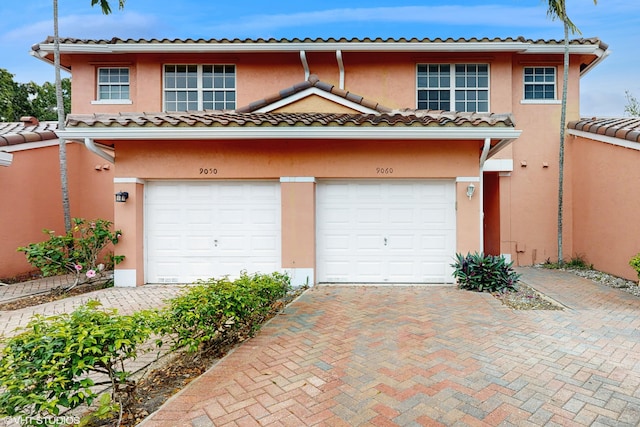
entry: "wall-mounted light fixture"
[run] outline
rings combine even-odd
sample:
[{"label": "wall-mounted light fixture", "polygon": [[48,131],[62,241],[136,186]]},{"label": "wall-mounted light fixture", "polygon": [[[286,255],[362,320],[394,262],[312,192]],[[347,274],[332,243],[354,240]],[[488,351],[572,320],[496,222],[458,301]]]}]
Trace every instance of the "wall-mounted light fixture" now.
[{"label": "wall-mounted light fixture", "polygon": [[475,191],[475,185],[472,183],[470,183],[467,187],[466,195],[467,195],[469,199],[470,201]]},{"label": "wall-mounted light fixture", "polygon": [[128,192],[123,192],[121,191],[115,194],[115,201],[118,202],[126,202],[129,196]]}]

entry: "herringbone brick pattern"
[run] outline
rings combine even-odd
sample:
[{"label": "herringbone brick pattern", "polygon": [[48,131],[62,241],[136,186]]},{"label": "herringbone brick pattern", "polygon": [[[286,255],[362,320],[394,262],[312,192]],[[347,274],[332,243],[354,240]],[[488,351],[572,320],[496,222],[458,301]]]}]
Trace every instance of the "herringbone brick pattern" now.
[{"label": "herringbone brick pattern", "polygon": [[144,423],[144,427],[167,426],[477,426],[637,426],[640,421],[640,299],[567,273],[547,270],[523,269],[524,280],[570,307],[563,311],[512,311],[488,294],[465,292],[452,287],[318,287],[308,291],[260,331],[258,335],[242,345],[172,399]]}]

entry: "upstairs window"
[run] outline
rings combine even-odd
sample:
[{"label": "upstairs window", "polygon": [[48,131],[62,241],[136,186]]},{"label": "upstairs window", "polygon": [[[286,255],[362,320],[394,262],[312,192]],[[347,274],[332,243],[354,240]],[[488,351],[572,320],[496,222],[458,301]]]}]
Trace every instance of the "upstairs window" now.
[{"label": "upstairs window", "polygon": [[524,100],[556,100],[556,67],[524,67]]},{"label": "upstairs window", "polygon": [[489,64],[418,64],[417,71],[417,89],[418,109],[428,109],[465,112],[489,112]]},{"label": "upstairs window", "polygon": [[236,108],[236,78],[234,65],[164,65],[164,110],[169,112],[194,110],[198,111],[207,110],[232,110]]},{"label": "upstairs window", "polygon": [[107,101],[130,100],[130,87],[129,68],[98,68],[98,101]]}]

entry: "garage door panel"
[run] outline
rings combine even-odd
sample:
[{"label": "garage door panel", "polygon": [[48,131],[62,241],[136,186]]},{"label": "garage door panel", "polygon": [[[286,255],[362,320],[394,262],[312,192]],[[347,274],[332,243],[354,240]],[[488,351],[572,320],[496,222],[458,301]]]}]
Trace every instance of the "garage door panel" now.
[{"label": "garage door panel", "polygon": [[251,239],[251,248],[254,253],[259,254],[272,254],[278,247],[278,239],[274,236],[253,236]]},{"label": "garage door panel", "polygon": [[392,256],[394,252],[400,250],[414,250],[416,247],[416,236],[409,234],[389,234],[387,241],[388,252],[391,252]]},{"label": "garage door panel", "polygon": [[360,234],[355,237],[356,245],[356,249],[360,251],[367,250],[371,250],[380,251],[384,244],[379,235],[376,233],[374,234]]},{"label": "garage door panel", "polygon": [[448,209],[444,208],[438,209],[421,209],[419,217],[422,224],[428,225],[432,225],[445,226],[450,229],[453,228],[453,224],[451,222],[452,211]]},{"label": "garage door panel", "polygon": [[177,209],[155,208],[154,211],[154,215],[150,223],[151,226],[162,227],[170,226],[174,225],[178,223],[180,217],[181,209]]},{"label": "garage door panel", "polygon": [[190,282],[198,278],[220,277],[226,275],[237,277],[241,270],[269,273],[280,269],[280,192],[278,182],[265,182],[185,181],[181,182],[149,182],[145,188],[146,278],[147,283],[163,283]]},{"label": "garage door panel", "polygon": [[212,196],[212,190],[209,186],[205,185],[194,185],[185,189],[183,193],[187,198],[189,200],[195,202],[207,200],[210,200]]},{"label": "garage door panel", "polygon": [[245,223],[247,220],[246,216],[246,211],[243,209],[234,209],[222,208],[217,212],[219,212],[218,219],[218,224],[223,225],[237,225]]},{"label": "garage door panel", "polygon": [[212,224],[212,213],[210,210],[206,210],[191,208],[193,209],[186,209],[185,213],[187,218],[186,217],[187,224],[193,227],[197,227],[201,225],[208,224]]},{"label": "garage door panel", "polygon": [[448,240],[448,236],[444,235],[424,235],[419,238],[420,244],[419,248],[428,251],[439,253],[448,253],[452,249]]},{"label": "garage door panel", "polygon": [[412,210],[393,208],[389,209],[389,222],[398,226],[412,227],[415,224],[416,218],[415,212]]},{"label": "garage door panel", "polygon": [[380,225],[383,221],[383,213],[380,208],[374,207],[365,208],[357,209],[355,217],[351,217],[349,222],[356,221],[363,225]]},{"label": "garage door panel", "polygon": [[405,261],[393,261],[388,263],[388,272],[389,278],[388,282],[398,282],[403,283],[420,282],[423,280],[416,280],[419,275],[416,271],[417,266],[413,262]]},{"label": "garage door panel", "polygon": [[349,215],[350,211],[346,209],[335,208],[331,211],[326,213],[326,218],[325,220],[327,224],[331,224],[335,226],[341,225],[346,227],[351,223],[352,219]]},{"label": "garage door panel", "polygon": [[317,189],[317,238],[318,280],[353,282],[434,282],[438,283],[451,282],[449,263],[455,252],[455,183],[451,181],[422,180],[418,181],[374,181],[366,182],[328,181],[319,183]]},{"label": "garage door panel", "polygon": [[274,227],[279,220],[278,212],[274,209],[256,209],[249,213],[253,218],[251,222],[253,225],[258,227],[263,226],[268,229]]},{"label": "garage door panel", "polygon": [[191,253],[210,254],[213,248],[213,243],[209,237],[205,236],[195,235],[197,236],[184,236],[185,249]]},{"label": "garage door panel", "polygon": [[371,200],[373,201],[380,200],[382,190],[379,185],[375,184],[363,183],[356,183],[353,191],[348,194],[352,197],[352,195],[362,200]]},{"label": "garage door panel", "polygon": [[355,270],[359,276],[363,277],[366,280],[370,280],[374,278],[379,277],[382,272],[381,264],[372,259],[371,261],[357,261],[354,265],[356,266]]},{"label": "garage door panel", "polygon": [[325,235],[324,244],[327,249],[334,252],[340,250],[346,251],[350,249],[349,244],[349,240],[347,236],[342,234],[340,235]]}]

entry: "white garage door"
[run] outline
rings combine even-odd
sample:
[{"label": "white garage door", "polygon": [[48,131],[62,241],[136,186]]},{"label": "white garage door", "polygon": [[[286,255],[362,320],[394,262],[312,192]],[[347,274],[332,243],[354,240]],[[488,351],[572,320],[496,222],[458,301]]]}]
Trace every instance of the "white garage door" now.
[{"label": "white garage door", "polygon": [[146,283],[188,283],[198,279],[224,276],[237,277],[241,271],[269,273],[280,270],[281,247],[280,192],[279,183],[271,182],[149,182],[145,188]]},{"label": "white garage door", "polygon": [[319,183],[317,189],[317,281],[328,283],[453,283],[451,264],[455,253],[455,182],[430,180],[420,181],[368,181],[329,181]]}]

